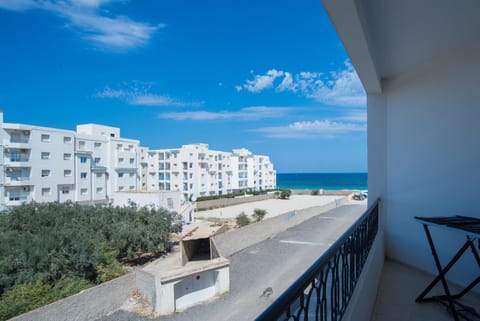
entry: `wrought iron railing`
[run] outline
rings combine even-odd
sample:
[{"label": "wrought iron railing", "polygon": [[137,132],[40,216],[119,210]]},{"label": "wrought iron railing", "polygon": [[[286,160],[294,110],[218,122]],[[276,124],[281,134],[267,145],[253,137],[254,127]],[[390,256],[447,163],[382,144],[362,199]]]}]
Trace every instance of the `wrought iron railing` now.
[{"label": "wrought iron railing", "polygon": [[378,230],[378,199],[323,255],[268,308],[255,320],[258,321],[306,321],[310,320],[321,321],[338,321],[342,319],[353,293]]}]

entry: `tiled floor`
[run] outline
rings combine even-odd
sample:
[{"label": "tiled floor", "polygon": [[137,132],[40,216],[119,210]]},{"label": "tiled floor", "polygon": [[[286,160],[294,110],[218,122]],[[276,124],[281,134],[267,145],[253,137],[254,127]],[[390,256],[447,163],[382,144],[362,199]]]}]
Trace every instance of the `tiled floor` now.
[{"label": "tiled floor", "polygon": [[[444,306],[438,303],[415,303],[415,299],[418,295],[432,280],[433,276],[407,266],[392,261],[386,260],[382,274],[380,287],[378,292],[372,321],[451,321],[453,318]],[[477,312],[480,312],[480,296],[475,295],[468,293],[462,302],[476,308]],[[441,288],[437,286],[434,290],[437,290],[436,294],[441,294]],[[459,290],[454,287],[453,290]]]}]

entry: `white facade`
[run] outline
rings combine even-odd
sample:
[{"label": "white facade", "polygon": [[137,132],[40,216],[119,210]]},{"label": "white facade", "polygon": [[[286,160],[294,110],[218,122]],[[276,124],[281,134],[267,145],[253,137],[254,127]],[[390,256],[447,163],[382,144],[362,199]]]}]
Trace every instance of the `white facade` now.
[{"label": "white facade", "polygon": [[[479,218],[477,189],[480,178],[480,152],[478,148],[480,109],[478,105],[480,94],[478,87],[478,75],[480,71],[480,3],[476,1],[453,2],[444,0],[407,1],[390,1],[322,0],[325,7],[359,75],[367,94],[368,118],[368,173],[370,202],[380,197],[381,234],[385,237],[385,257],[431,273],[437,273],[422,225],[415,220],[413,216],[445,216],[462,215]],[[445,263],[466,240],[463,234],[431,228],[432,236],[440,258]],[[451,282],[465,286],[478,276],[478,266],[470,255],[465,255],[445,277]]]},{"label": "white facade", "polygon": [[0,112],[0,188],[0,207],[20,205],[24,202],[59,202],[72,201],[84,204],[115,204],[124,203],[124,194],[120,195],[117,203],[115,199],[119,193],[141,191],[174,191],[181,194],[182,202],[179,207],[175,206],[176,211],[183,211],[186,201],[195,199],[200,196],[228,194],[239,191],[272,189],[276,187],[276,173],[268,156],[257,156],[245,149],[236,149],[233,153],[210,150],[207,144],[199,144],[185,145],[178,149],[165,149],[152,151],[145,147],[141,147],[138,140],[121,138],[119,128],[93,124],[78,125],[76,131],[72,131],[28,125],[3,123],[3,112]]},{"label": "white facade", "polygon": [[253,191],[272,189],[276,187],[276,173],[268,156],[255,156],[249,151],[245,149],[237,149],[231,153],[227,152],[210,150],[208,144],[189,144],[177,149],[148,150],[147,190],[182,191],[185,200],[194,200],[199,196],[223,195],[240,191],[254,190]]}]

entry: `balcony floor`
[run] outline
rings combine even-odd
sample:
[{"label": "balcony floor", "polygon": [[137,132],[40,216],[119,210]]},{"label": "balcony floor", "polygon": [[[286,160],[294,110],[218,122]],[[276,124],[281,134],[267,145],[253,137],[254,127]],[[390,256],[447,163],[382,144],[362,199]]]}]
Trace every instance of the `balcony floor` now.
[{"label": "balcony floor", "polygon": [[[434,276],[394,261],[387,260],[385,262],[375,305],[373,316],[371,321],[422,321],[426,320],[445,321],[451,321],[453,318],[442,304],[438,303],[416,303],[415,299],[422,290],[430,283]],[[480,295],[470,293],[461,300],[461,302],[475,308],[479,313],[480,301]],[[441,286],[436,285],[434,294],[441,294]],[[449,285],[454,294],[458,292],[459,288]]]}]

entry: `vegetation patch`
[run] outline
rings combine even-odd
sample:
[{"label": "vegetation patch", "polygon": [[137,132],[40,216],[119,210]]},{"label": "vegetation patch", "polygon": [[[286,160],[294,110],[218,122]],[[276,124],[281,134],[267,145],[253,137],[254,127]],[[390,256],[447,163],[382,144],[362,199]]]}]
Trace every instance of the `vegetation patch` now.
[{"label": "vegetation patch", "polygon": [[140,261],[146,256],[156,257],[168,250],[170,234],[181,232],[181,221],[177,215],[162,209],[138,208],[132,205],[127,207],[104,207],[82,206],[72,203],[31,203],[14,208],[10,211],[0,213],[0,320],[5,320],[30,310],[73,294],[91,286],[113,279],[125,273],[121,264],[125,264]]}]

